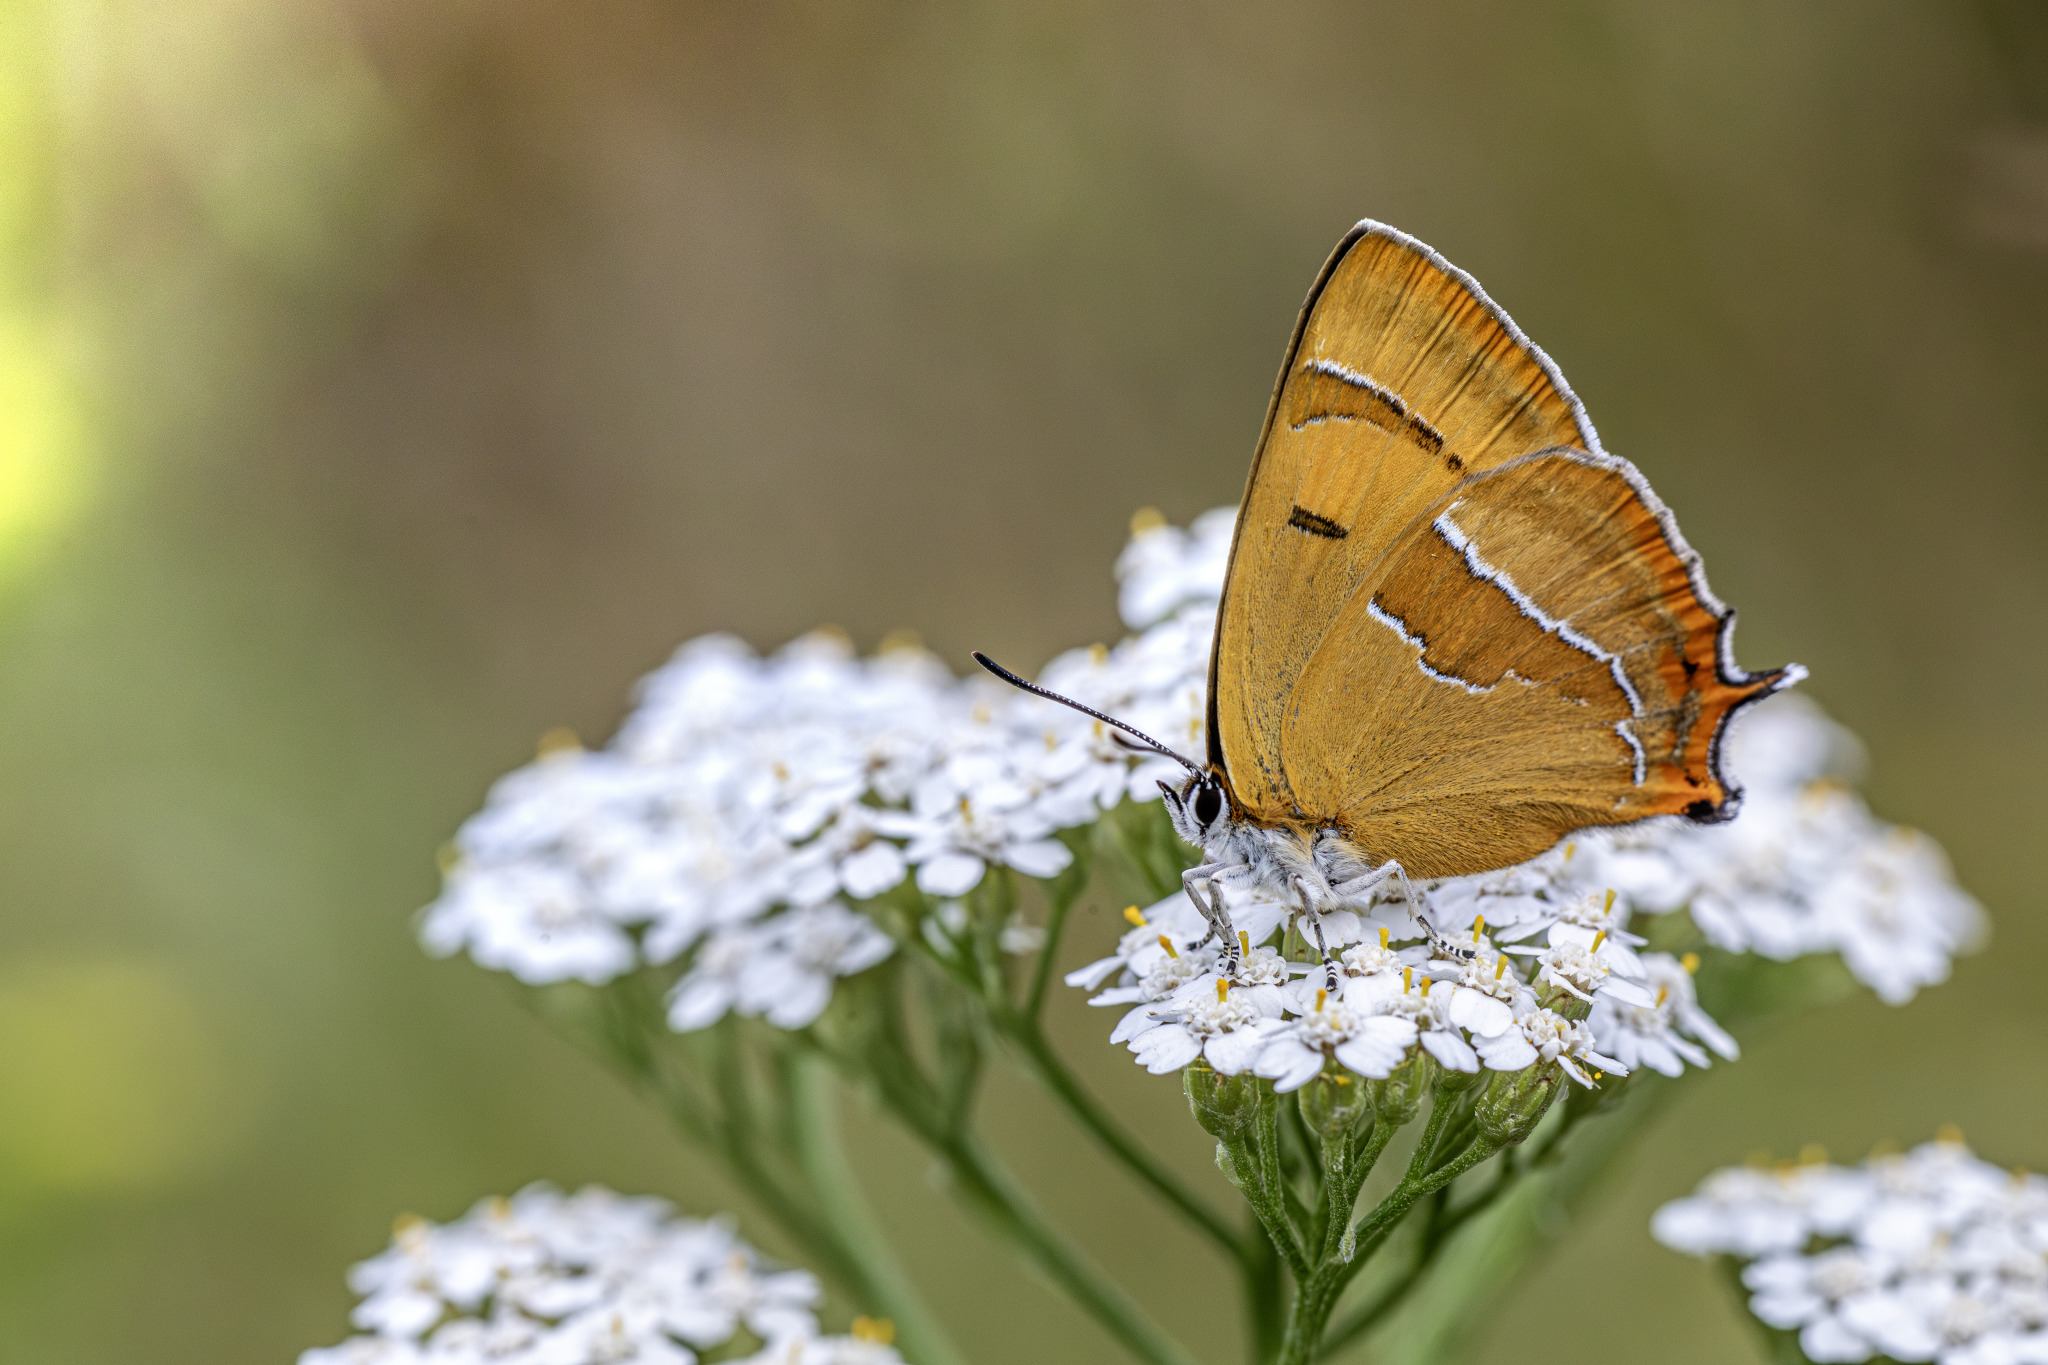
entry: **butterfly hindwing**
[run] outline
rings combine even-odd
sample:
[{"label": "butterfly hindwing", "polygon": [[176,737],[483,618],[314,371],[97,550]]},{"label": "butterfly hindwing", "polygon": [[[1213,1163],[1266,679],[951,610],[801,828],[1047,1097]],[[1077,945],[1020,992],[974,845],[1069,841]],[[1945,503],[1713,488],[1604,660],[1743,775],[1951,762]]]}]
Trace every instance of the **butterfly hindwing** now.
[{"label": "butterfly hindwing", "polygon": [[1363,579],[1414,517],[1470,475],[1549,446],[1599,447],[1589,423],[1552,365],[1470,279],[1422,244],[1380,224],[1362,223],[1336,248],[1303,309],[1269,412],[1240,512],[1212,656],[1209,729],[1211,761],[1228,773],[1241,804],[1256,818],[1279,821],[1309,814],[1289,785],[1279,750],[1282,724],[1301,671]]},{"label": "butterfly hindwing", "polygon": [[1731,618],[1698,582],[1696,560],[1633,467],[1615,457],[1564,449],[1523,458],[1471,480],[1418,518],[1332,624],[1298,680],[1280,746],[1295,797],[1374,857],[1395,859],[1416,876],[1448,876],[1513,864],[1541,853],[1571,830],[1664,815],[1714,816],[1731,796],[1714,752],[1732,710],[1790,680],[1785,670],[1754,677],[1732,667],[1724,649]]}]

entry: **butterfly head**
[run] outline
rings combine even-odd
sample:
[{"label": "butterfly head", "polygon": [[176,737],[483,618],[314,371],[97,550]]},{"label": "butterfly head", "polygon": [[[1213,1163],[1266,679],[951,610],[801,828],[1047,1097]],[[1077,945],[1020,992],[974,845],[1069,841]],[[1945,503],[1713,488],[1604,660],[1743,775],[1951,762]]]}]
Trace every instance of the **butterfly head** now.
[{"label": "butterfly head", "polygon": [[1219,840],[1232,824],[1232,803],[1220,776],[1212,771],[1193,771],[1177,788],[1163,781],[1158,783],[1171,821],[1177,833],[1188,843],[1199,848],[1205,848]]}]

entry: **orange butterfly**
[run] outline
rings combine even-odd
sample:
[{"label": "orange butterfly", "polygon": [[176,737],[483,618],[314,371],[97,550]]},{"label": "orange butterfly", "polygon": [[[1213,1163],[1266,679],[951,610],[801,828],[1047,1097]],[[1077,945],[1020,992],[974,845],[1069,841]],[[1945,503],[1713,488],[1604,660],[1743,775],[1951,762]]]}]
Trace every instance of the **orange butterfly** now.
[{"label": "orange butterfly", "polygon": [[1733,614],[1708,589],[1698,557],[1634,465],[1607,452],[1557,369],[1466,274],[1405,233],[1365,220],[1338,245],[1305,301],[1264,426],[1238,516],[1210,662],[1206,767],[1199,767],[1118,721],[1027,683],[977,653],[982,665],[1019,686],[1086,711],[1190,769],[1178,791],[1161,782],[1174,828],[1205,857],[1182,881],[1231,955],[1236,946],[1218,886],[1275,888],[1297,899],[1322,948],[1318,911],[1357,902],[1390,878],[1419,906],[1406,880],[1487,872],[1539,855],[1572,831],[1670,815],[1711,822],[1731,817],[1740,794],[1721,769],[1721,743],[1734,711],[1805,676],[1798,666],[1747,674],[1732,657]]}]

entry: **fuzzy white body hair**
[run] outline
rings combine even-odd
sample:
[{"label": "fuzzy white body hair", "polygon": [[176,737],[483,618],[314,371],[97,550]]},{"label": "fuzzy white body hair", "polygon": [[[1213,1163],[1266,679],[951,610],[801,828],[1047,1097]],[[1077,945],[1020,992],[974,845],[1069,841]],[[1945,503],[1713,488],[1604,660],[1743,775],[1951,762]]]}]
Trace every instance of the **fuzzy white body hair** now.
[{"label": "fuzzy white body hair", "polygon": [[1240,948],[1223,892],[1242,896],[1263,891],[1298,907],[1321,954],[1333,991],[1336,973],[1323,940],[1320,918],[1324,912],[1364,904],[1372,891],[1391,879],[1399,885],[1417,921],[1435,944],[1441,940],[1418,907],[1404,870],[1393,861],[1376,863],[1337,829],[1323,828],[1312,833],[1295,828],[1260,826],[1237,815],[1214,776],[1197,773],[1179,791],[1160,783],[1171,822],[1183,839],[1203,852],[1203,863],[1182,873],[1184,891],[1210,924],[1210,934],[1221,940],[1228,972],[1234,972]]},{"label": "fuzzy white body hair", "polygon": [[1327,876],[1315,856],[1316,848],[1291,828],[1266,827],[1228,820],[1222,830],[1201,846],[1205,864],[1219,866],[1209,879],[1239,892],[1269,891],[1279,898],[1294,899],[1296,884],[1306,884],[1317,909],[1325,908],[1333,895]]}]

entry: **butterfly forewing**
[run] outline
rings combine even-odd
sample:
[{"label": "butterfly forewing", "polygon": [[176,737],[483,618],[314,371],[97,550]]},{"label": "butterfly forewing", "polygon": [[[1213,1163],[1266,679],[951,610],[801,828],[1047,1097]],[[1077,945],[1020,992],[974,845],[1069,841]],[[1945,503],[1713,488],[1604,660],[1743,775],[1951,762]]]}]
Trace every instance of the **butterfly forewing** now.
[{"label": "butterfly forewing", "polygon": [[1340,243],[1303,309],[1246,488],[1217,629],[1210,685],[1210,758],[1228,773],[1240,802],[1256,819],[1279,820],[1312,815],[1289,785],[1279,749],[1282,724],[1303,666],[1361,582],[1411,520],[1469,475],[1549,446],[1599,447],[1591,427],[1554,368],[1468,278],[1427,248],[1394,230],[1368,222]]}]

